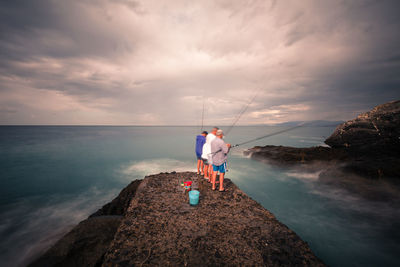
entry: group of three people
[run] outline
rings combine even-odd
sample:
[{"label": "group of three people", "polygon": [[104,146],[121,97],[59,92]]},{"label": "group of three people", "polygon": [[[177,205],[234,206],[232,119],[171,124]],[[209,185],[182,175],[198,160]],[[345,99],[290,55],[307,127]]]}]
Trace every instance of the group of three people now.
[{"label": "group of three people", "polygon": [[219,171],[219,191],[223,192],[225,189],[223,185],[224,176],[226,171],[226,165],[227,155],[231,147],[231,144],[226,144],[223,140],[224,133],[218,127],[214,127],[210,133],[204,132],[196,137],[196,145],[197,167],[197,173],[203,175],[205,179],[212,183],[212,190],[216,190],[216,178]]}]

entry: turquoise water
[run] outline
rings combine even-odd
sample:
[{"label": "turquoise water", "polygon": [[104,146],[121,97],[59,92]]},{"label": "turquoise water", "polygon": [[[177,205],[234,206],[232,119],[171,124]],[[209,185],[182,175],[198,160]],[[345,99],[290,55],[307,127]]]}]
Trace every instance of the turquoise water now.
[{"label": "turquoise water", "polygon": [[[39,253],[50,246],[63,234],[104,204],[111,200],[132,180],[142,178],[146,175],[162,172],[195,170],[194,139],[199,129],[195,127],[100,127],[40,126],[2,126],[0,130],[0,266],[23,266]],[[315,254],[331,266],[396,266],[399,260],[399,214],[398,203],[391,198],[387,202],[368,200],[341,188],[327,185],[318,180],[318,173],[273,167],[244,157],[242,151],[247,147],[240,147],[230,153],[227,177],[233,180],[239,187],[273,213],[279,220],[287,225],[308,242]],[[333,127],[304,127],[249,144],[248,147],[270,144],[303,147],[318,145],[333,131]],[[235,144],[285,128],[283,127],[260,127],[235,127],[225,141]],[[384,181],[377,181],[373,186],[382,190],[381,194],[391,196],[395,189]]]}]

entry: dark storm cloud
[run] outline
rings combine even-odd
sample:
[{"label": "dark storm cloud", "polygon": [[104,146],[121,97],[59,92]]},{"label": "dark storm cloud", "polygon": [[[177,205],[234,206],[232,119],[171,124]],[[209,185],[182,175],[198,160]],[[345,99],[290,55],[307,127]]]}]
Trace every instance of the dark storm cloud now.
[{"label": "dark storm cloud", "polygon": [[319,119],[348,119],[381,103],[400,98],[400,57],[399,18],[400,3],[396,1],[206,1],[199,2],[175,1],[125,1],[121,0],[69,1],[38,0],[34,1],[1,1],[0,9],[0,124],[28,123],[73,124],[193,124],[199,119],[203,98],[207,107],[207,120],[211,123],[230,124],[238,112],[258,92],[257,96],[241,123],[270,123],[290,120]]}]

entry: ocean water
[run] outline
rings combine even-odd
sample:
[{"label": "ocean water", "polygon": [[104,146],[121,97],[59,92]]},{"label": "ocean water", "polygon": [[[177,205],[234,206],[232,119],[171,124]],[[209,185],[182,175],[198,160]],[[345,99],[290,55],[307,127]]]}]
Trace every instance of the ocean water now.
[{"label": "ocean water", "polygon": [[[0,266],[24,266],[79,222],[116,196],[131,180],[142,179],[145,175],[168,171],[195,171],[194,140],[200,129],[196,127],[155,127],[51,126],[0,126]],[[340,186],[322,182],[318,178],[319,172],[274,167],[243,156],[243,150],[249,147],[267,144],[306,147],[324,144],[323,140],[333,132],[334,127],[304,127],[233,149],[229,156],[227,177],[233,180],[240,188],[270,211],[282,222],[292,229],[309,244],[315,254],[330,266],[397,266],[400,259],[399,247],[400,235],[398,231],[400,225],[399,202],[395,196],[400,192],[395,184],[385,181],[372,181],[361,178],[352,180],[352,191]],[[242,126],[233,129],[224,141],[234,144],[284,129],[280,127]],[[378,199],[365,198],[365,190],[382,196]],[[364,194],[358,194],[356,188],[364,189]]]}]

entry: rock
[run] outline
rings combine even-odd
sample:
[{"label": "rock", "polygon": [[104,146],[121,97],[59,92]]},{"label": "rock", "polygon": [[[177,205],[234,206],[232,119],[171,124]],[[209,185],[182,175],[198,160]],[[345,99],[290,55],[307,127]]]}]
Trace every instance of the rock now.
[{"label": "rock", "polygon": [[267,160],[272,163],[285,165],[289,164],[308,163],[314,163],[318,161],[334,161],[344,160],[348,159],[348,155],[342,150],[334,150],[328,147],[316,146],[318,147],[300,148],[268,145],[263,147],[257,146],[248,150],[244,151],[244,154],[248,156],[249,154],[253,159],[262,160]]},{"label": "rock", "polygon": [[[224,180],[227,192],[212,191],[209,183],[199,176],[191,172],[160,174],[156,176],[146,177],[141,184],[104,258],[103,266],[255,266],[325,266],[322,262],[313,254],[308,245],[286,226],[278,221],[273,215],[235,186],[229,179]],[[183,180],[192,180],[200,192],[200,203],[194,207],[190,206],[188,202],[188,195],[180,185]]]},{"label": "rock", "polygon": [[396,155],[400,155],[400,101],[393,101],[388,103],[380,105],[368,112],[360,114],[356,119],[348,121],[338,126],[332,135],[324,141],[332,148],[341,148],[353,153],[368,153],[370,157],[375,156],[380,156],[383,154]]},{"label": "rock", "polygon": [[135,195],[136,191],[142,180],[135,180],[125,187],[116,198],[88,217],[88,219],[81,222],[62,238],[42,256],[28,266],[97,266],[101,265],[104,255],[107,250],[122,219],[132,199]]},{"label": "rock", "polygon": [[138,187],[142,180],[134,180],[120,192],[120,194],[111,202],[105,205],[100,209],[91,215],[89,216],[92,217],[106,215],[124,215],[125,212],[129,206],[131,200],[134,196],[136,192],[137,187]]},{"label": "rock", "polygon": [[122,219],[122,216],[98,216],[82,221],[61,239],[41,257],[29,265],[31,267],[62,266],[97,266],[102,262],[104,254],[107,250]]},{"label": "rock", "polygon": [[[174,172],[148,176],[141,182],[133,182],[121,192],[117,199],[101,208],[96,214],[118,211],[125,216],[91,216],[77,226],[30,266],[196,266],[326,266],[313,254],[308,245],[286,226],[278,221],[273,215],[235,186],[229,179],[225,179],[226,192],[212,191],[209,183],[193,172]],[[193,180],[193,186],[200,191],[200,203],[194,207],[188,204],[188,194],[180,184],[185,180]],[[125,207],[128,200],[128,209],[110,208],[117,203]]]},{"label": "rock", "polygon": [[279,165],[301,165],[306,168],[320,168],[321,163],[325,169],[329,165],[329,172],[347,172],[371,178],[400,178],[400,101],[394,101],[376,107],[370,111],[359,115],[356,119],[348,121],[338,126],[332,135],[324,141],[331,147],[321,147],[299,148],[279,146],[258,146],[243,152],[251,158]]}]

